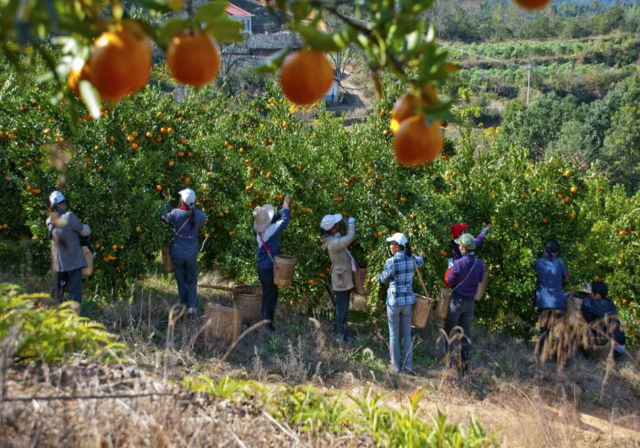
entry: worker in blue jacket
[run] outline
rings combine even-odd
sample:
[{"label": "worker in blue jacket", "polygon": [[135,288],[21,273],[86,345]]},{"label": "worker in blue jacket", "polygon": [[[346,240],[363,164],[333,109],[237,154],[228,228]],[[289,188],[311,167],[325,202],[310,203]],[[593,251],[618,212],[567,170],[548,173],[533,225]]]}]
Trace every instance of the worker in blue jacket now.
[{"label": "worker in blue jacket", "polygon": [[[170,247],[170,254],[173,260],[174,271],[181,303],[188,308],[189,323],[193,321],[195,317],[197,301],[197,258],[199,249],[198,234],[200,228],[207,220],[206,214],[196,208],[196,193],[191,189],[186,189],[179,192],[180,198],[180,204],[178,208],[172,209],[171,201],[167,202],[161,218],[164,222],[172,226],[174,231],[174,237]],[[168,198],[170,193],[167,191],[162,194]]]},{"label": "worker in blue jacket", "polygon": [[257,257],[258,276],[262,286],[262,305],[261,314],[262,318],[270,320],[267,328],[273,331],[275,328],[273,323],[278,296],[278,289],[274,282],[274,259],[280,252],[279,234],[287,227],[290,217],[289,205],[291,200],[287,193],[284,198],[283,209],[279,212],[275,212],[274,207],[268,204],[257,207],[253,210],[254,226],[258,248]]},{"label": "worker in blue jacket", "polygon": [[536,271],[538,282],[538,287],[536,292],[535,307],[538,308],[539,320],[539,340],[536,349],[536,353],[541,353],[549,333],[550,329],[555,323],[564,318],[566,309],[566,299],[572,293],[563,291],[563,281],[569,281],[570,274],[564,260],[558,257],[560,247],[558,242],[554,239],[550,239],[545,245],[544,254],[533,263]]},{"label": "worker in blue jacket", "polygon": [[606,283],[601,281],[594,281],[591,285],[591,292],[589,296],[582,298],[581,312],[586,322],[590,324],[590,337],[594,339],[598,338],[611,339],[614,345],[614,356],[617,358],[623,355],[625,351],[626,338],[619,319],[617,309],[612,299],[608,298],[608,287]]}]

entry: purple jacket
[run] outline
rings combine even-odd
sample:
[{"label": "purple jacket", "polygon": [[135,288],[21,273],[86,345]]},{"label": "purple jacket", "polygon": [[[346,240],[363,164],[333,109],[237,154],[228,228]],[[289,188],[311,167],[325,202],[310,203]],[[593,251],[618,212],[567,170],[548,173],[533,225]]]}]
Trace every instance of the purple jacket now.
[{"label": "purple jacket", "polygon": [[[452,239],[450,243],[450,246],[452,250],[454,260],[459,260],[462,256],[459,247],[459,245]],[[485,234],[481,233],[476,237],[475,241],[476,245],[476,250],[478,250],[482,244],[484,240]]]},{"label": "purple jacket", "polygon": [[483,280],[485,273],[485,269],[482,260],[476,258],[474,252],[469,252],[468,254],[459,259],[454,261],[454,264],[447,278],[447,282],[452,286],[452,290],[454,294],[458,294],[470,298],[475,298],[479,283]]}]

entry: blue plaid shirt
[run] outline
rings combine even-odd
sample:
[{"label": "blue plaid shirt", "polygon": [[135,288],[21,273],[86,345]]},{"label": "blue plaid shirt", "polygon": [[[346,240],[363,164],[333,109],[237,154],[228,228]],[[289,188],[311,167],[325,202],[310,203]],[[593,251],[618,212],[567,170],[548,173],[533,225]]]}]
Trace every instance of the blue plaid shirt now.
[{"label": "blue plaid shirt", "polygon": [[423,265],[424,261],[422,257],[415,257],[411,258],[406,256],[403,250],[386,260],[384,271],[379,278],[382,283],[389,283],[386,304],[389,306],[396,306],[413,305],[416,301],[412,286],[414,270],[413,259],[415,259],[416,263],[419,267]]}]

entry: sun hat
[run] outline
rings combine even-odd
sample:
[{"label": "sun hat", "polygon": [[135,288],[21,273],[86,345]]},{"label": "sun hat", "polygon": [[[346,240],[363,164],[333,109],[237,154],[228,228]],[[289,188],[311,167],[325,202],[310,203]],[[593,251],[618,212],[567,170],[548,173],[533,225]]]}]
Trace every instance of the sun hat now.
[{"label": "sun hat", "polygon": [[396,233],[390,237],[385,240],[388,242],[392,242],[402,246],[406,246],[407,242],[407,240],[403,233]]},{"label": "sun hat", "polygon": [[468,228],[468,224],[466,223],[462,223],[460,224],[454,224],[451,228],[451,233],[452,237],[454,240],[460,237],[461,233]]},{"label": "sun hat", "polygon": [[332,229],[336,224],[340,222],[343,218],[341,214],[335,214],[331,215],[325,215],[322,219],[320,223],[320,227],[326,231],[328,231]]},{"label": "sun hat", "polygon": [[475,238],[470,234],[462,234],[455,242],[462,247],[463,247],[468,250],[471,251],[475,250],[476,245]]},{"label": "sun hat", "polygon": [[181,198],[185,205],[189,207],[193,206],[196,200],[196,196],[195,192],[191,189],[187,188],[179,192],[179,194]]},{"label": "sun hat", "polygon": [[254,209],[252,213],[254,220],[254,225],[253,227],[255,232],[260,233],[264,232],[270,225],[272,220],[275,213],[273,206],[269,204],[265,204],[264,206],[259,206]]},{"label": "sun hat", "polygon": [[55,207],[58,204],[66,200],[64,196],[61,192],[57,191],[54,191],[50,194],[49,199],[51,207]]}]

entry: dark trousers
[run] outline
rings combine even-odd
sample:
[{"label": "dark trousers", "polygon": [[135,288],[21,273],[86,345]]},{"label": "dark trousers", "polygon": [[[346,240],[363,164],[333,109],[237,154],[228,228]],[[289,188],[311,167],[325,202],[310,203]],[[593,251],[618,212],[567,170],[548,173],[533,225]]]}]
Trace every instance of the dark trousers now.
[{"label": "dark trousers", "polygon": [[334,331],[335,335],[346,337],[348,334],[348,315],[351,292],[352,291],[349,290],[345,291],[334,291],[336,302],[336,307]]},{"label": "dark trousers", "polygon": [[189,308],[196,308],[197,302],[197,277],[198,273],[197,268],[197,260],[193,259],[173,258],[174,269],[174,273],[177,283],[181,303]]},{"label": "dark trousers", "polygon": [[258,276],[262,286],[262,304],[261,313],[262,319],[270,319],[273,325],[275,315],[275,311],[278,298],[278,289],[274,282],[274,271],[272,267],[270,268],[258,268]]},{"label": "dark trousers", "polygon": [[51,297],[60,300],[62,303],[65,292],[68,293],[69,299],[81,303],[82,297],[82,267],[71,271],[54,272]]},{"label": "dark trousers", "polygon": [[[462,361],[465,365],[468,362],[470,353],[471,326],[475,305],[475,299],[466,297],[454,293],[451,299],[448,316],[444,326],[444,330],[450,338],[451,332],[455,326],[461,326],[464,332],[464,336],[461,341],[461,353]],[[445,347],[446,353],[451,354],[455,347],[455,342],[449,343],[445,341]]]}]

